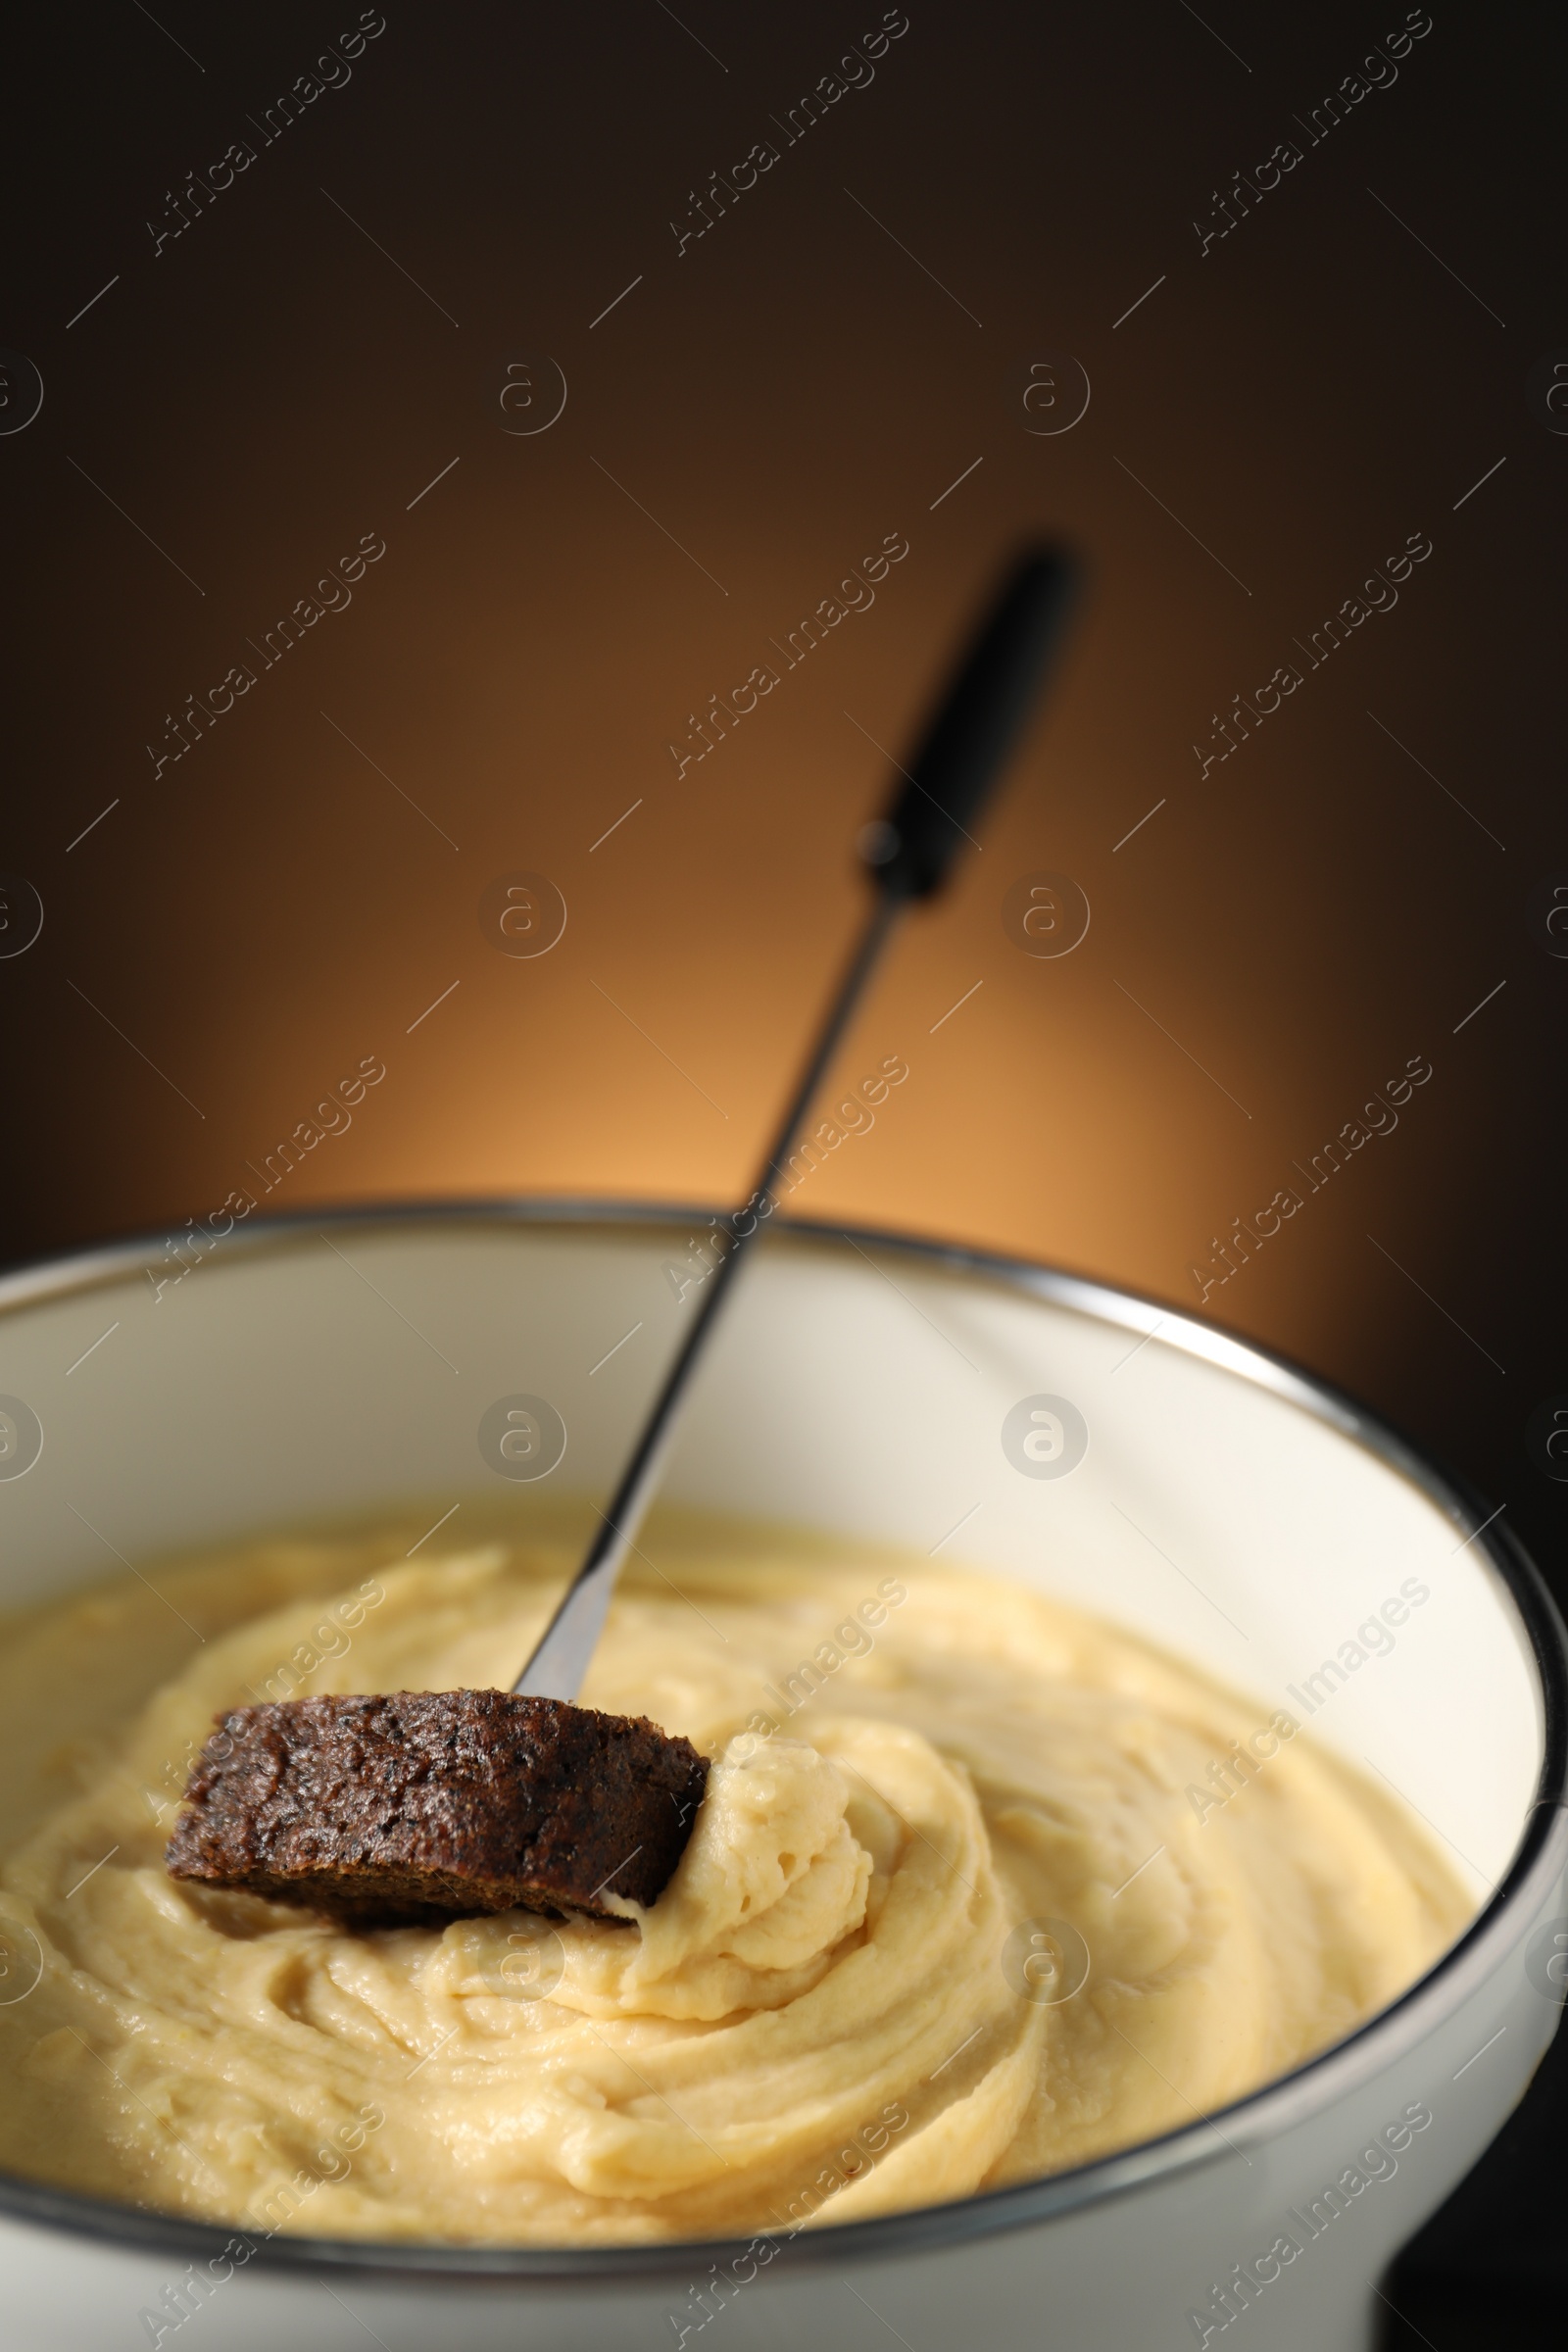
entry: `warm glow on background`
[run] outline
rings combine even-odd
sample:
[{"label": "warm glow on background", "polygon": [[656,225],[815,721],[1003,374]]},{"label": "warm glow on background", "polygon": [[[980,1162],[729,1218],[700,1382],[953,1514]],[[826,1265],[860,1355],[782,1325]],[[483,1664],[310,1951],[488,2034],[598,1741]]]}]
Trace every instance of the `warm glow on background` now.
[{"label": "warm glow on background", "polygon": [[[13,259],[5,337],[42,375],[42,412],[0,451],[15,585],[8,870],[32,882],[47,912],[37,945],[6,964],[12,1254],[209,1215],[239,1186],[271,1208],[408,1194],[582,1193],[721,1202],[740,1188],[858,912],[852,850],[1001,556],[1029,530],[1065,532],[1091,576],[1058,688],[948,901],[907,927],[842,1066],[902,1054],[910,1077],[790,1205],[1051,1258],[1234,1321],[1413,1419],[1538,1525],[1557,1498],[1526,1457],[1525,1417],[1564,1375],[1529,1313],[1554,1235],[1510,1207],[1545,1100],[1561,982],[1537,902],[1549,874],[1548,550],[1564,446],[1524,378],[1555,331],[1518,244],[1489,240],[1445,161],[1474,70],[1467,32],[1438,24],[1335,120],[1313,112],[1359,41],[1329,22],[1249,64],[1197,21],[1151,17],[1124,63],[1085,22],[925,18],[884,37],[815,7],[781,24],[689,27],[655,8],[590,26],[526,11],[388,20],[290,120],[270,110],[323,37],[310,12],[287,9],[202,66],[149,23],[117,24],[72,89],[78,144],[94,158]],[[569,916],[547,957],[502,956],[480,930],[485,891],[517,870],[548,876]],[[1041,870],[1073,878],[1093,919],[1070,956],[1035,957],[1003,925],[1008,888]],[[270,1193],[255,1172],[366,1056],[387,1074]],[[1413,1056],[1433,1077],[1314,1194],[1311,1160]],[[710,722],[761,663],[779,680],[721,739]],[[856,88],[796,109],[862,29]],[[804,657],[792,632],[841,587],[849,610]],[[1303,1206],[1262,1249],[1254,1220],[1285,1186]]]}]

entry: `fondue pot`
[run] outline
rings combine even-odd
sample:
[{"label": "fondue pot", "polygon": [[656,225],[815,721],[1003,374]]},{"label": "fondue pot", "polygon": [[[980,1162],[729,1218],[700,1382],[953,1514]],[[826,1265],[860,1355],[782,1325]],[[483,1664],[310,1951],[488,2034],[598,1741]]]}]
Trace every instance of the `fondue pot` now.
[{"label": "fondue pot", "polygon": [[[338,2352],[370,2339],[392,2352],[534,2352],[864,2348],[889,2336],[919,2352],[970,2342],[1003,2352],[1149,2352],[1237,2340],[1250,2352],[1368,2352],[1385,2266],[1476,2160],[1519,2098],[1557,2024],[1568,1930],[1564,1632],[1536,1573],[1505,1530],[1385,1425],[1312,1377],[1194,1318],[1052,1270],[865,1232],[777,1224],[765,1233],[697,1378],[662,1489],[668,1500],[967,1563],[1106,1616],[1256,1701],[1261,1724],[1281,1709],[1421,1817],[1475,1904],[1459,1940],[1391,2006],[1287,2076],[1158,2139],[1040,2180],[857,2224],[734,2241],[557,2249],[269,2237],[95,2200],[22,2178],[0,2179],[0,2352],[104,2352],[172,2343],[219,2352]],[[710,1215],[574,1201],[405,1206],[243,1224],[172,1282],[162,1237],[64,1258],[0,1282],[0,1600],[11,1609],[54,1601],[132,1558],[373,1514],[495,1498],[512,1469],[481,1438],[496,1405],[543,1401],[563,1433],[546,1477],[512,1481],[520,1525],[536,1497],[603,1499],[691,1305]],[[0,1998],[25,1998],[26,1972],[13,1955]]]}]

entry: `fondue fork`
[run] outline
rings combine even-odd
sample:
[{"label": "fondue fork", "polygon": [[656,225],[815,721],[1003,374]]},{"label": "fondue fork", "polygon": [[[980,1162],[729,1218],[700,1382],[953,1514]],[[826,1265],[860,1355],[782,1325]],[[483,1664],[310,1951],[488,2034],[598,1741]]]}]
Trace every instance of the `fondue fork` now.
[{"label": "fondue fork", "polygon": [[950,684],[884,815],[862,828],[858,851],[873,887],[872,903],[748,1200],[721,1222],[721,1254],[651,1406],[587,1553],[513,1688],[520,1695],[574,1702],[602,1631],[615,1583],[657,1488],[692,1379],[746,1255],[773,1207],[781,1175],[808,1112],[894,931],[908,906],[935,896],[950,874],[1044,684],[1070,602],[1075,567],[1062,548],[1043,545],[1016,560]]}]

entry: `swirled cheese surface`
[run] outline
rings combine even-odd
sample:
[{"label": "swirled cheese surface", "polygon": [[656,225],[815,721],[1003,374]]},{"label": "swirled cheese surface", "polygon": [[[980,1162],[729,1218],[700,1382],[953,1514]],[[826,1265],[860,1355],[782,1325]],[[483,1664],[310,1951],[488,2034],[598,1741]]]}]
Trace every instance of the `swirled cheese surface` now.
[{"label": "swirled cheese surface", "polygon": [[579,1552],[577,1530],[495,1536],[443,1555],[405,1557],[412,1528],[252,1546],[80,1595],[15,1628],[0,1667],[0,2165],[36,2179],[265,2233],[591,2246],[828,2226],[1035,2178],[1192,2123],[1335,2041],[1413,1982],[1473,1909],[1415,1821],[1330,1757],[1288,1716],[1253,1706],[1129,1635],[993,1575],[673,1517],[658,1525],[621,1584],[582,1702],[684,1733],[712,1760],[708,1789],[678,1870],[654,1906],[612,1922],[509,1916],[358,1933],[292,1907],[172,1882],[162,1860],[189,1765],[220,1709],[301,1693],[509,1686]]}]

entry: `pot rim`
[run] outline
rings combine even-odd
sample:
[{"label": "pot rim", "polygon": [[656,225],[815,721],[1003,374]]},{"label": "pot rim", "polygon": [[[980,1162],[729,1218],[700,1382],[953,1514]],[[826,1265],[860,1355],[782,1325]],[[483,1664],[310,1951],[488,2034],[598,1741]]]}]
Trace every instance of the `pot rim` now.
[{"label": "pot rim", "polygon": [[[1250,1380],[1334,1427],[1418,1490],[1463,1531],[1515,1609],[1536,1672],[1543,1712],[1541,1767],[1535,1798],[1510,1864],[1465,1932],[1420,1980],[1344,2039],[1200,2122],[1039,2180],[807,2233],[795,2267],[819,2271],[841,2261],[905,2255],[1012,2232],[1222,2162],[1316,2115],[1388,2063],[1406,2055],[1493,1974],[1526,1917],[1568,1866],[1568,1634],[1539,1569],[1475,1490],[1382,1418],[1286,1356],[1179,1308],[1026,1259],[940,1240],[827,1220],[789,1216],[770,1230],[788,1246],[871,1248],[1114,1323],[1146,1334]],[[92,2197],[0,2173],[0,2223],[25,2224],[140,2252],[231,2261],[237,2245],[274,2271],[347,2274],[391,2283],[426,2276],[450,2288],[467,2280],[625,2289],[751,2258],[757,2244],[796,2245],[802,2232],[767,2229],[747,2236],[587,2248],[435,2244],[268,2234]],[[623,1229],[704,1224],[720,1210],[634,1200],[543,1196],[383,1200],[276,1211],[211,1241],[227,1257],[293,1244],[312,1226],[407,1228],[491,1224]],[[119,1282],[162,1250],[168,1232],[154,1231],[29,1261],[0,1276],[0,1316]]]}]

